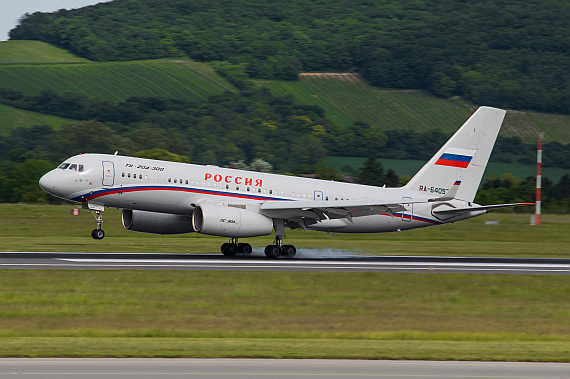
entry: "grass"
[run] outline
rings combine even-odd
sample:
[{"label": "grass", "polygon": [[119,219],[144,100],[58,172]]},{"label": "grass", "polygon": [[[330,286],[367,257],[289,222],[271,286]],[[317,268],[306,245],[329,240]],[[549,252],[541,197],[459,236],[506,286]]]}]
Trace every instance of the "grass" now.
[{"label": "grass", "polygon": [[[5,270],[0,274],[0,357],[81,356],[106,357],[227,357],[504,360],[569,362],[570,357],[570,283],[564,275],[501,275],[481,274],[273,272],[93,270]],[[481,218],[454,224],[401,233],[374,235],[328,235],[321,233],[288,232],[287,242],[302,248],[335,249],[373,254],[568,257],[570,252],[569,215],[544,215],[541,227],[528,226],[528,214],[498,213],[484,218],[500,219],[501,225],[485,226]],[[105,214],[106,239],[94,242],[89,235],[94,223],[90,214],[69,215],[70,206],[0,204],[1,251],[59,251],[216,253],[225,239],[194,234],[175,236],[157,236],[128,232],[120,226],[119,215],[110,209]],[[256,247],[269,243],[269,237],[247,239]]]},{"label": "grass", "polygon": [[7,357],[156,357],[179,358],[185,357],[206,358],[282,358],[286,359],[303,358],[340,359],[379,359],[499,361],[569,362],[570,350],[568,342],[539,342],[531,341],[519,342],[414,341],[388,340],[291,339],[203,338],[182,339],[177,338],[0,338],[0,356]]},{"label": "grass", "polygon": [[[536,165],[526,165],[515,163],[500,163],[492,162],[488,164],[483,177],[485,178],[492,175],[499,176],[504,173],[510,173],[520,179],[524,179],[529,176],[536,175]],[[394,169],[399,176],[406,175],[412,176],[428,161],[418,160],[379,159],[376,159],[383,164],[385,170]],[[355,169],[360,169],[368,158],[354,157],[333,157],[331,156],[326,158],[327,164],[336,169],[342,172],[342,167],[349,165]],[[558,182],[562,176],[570,173],[569,169],[550,167],[542,167],[542,176],[554,181]]]},{"label": "grass", "polygon": [[171,356],[339,358],[542,360],[568,361],[570,345],[570,304],[564,301],[570,294],[570,282],[563,276],[360,273],[161,271],[4,270],[0,280],[0,356]]},{"label": "grass", "polygon": [[[260,80],[255,81],[256,85],[270,88],[275,94],[282,95],[291,94],[304,104],[318,105],[325,109],[328,118],[334,119],[344,124],[351,124],[356,121],[362,121],[384,130],[409,129],[417,131],[438,130],[452,134],[470,117],[477,107],[459,98],[445,99],[437,98],[423,91],[417,90],[401,90],[385,89],[369,86],[357,74],[303,74],[299,82],[287,82]],[[546,141],[570,142],[570,117],[532,112],[508,111],[500,134],[507,136],[519,136],[526,142],[535,142],[539,131],[546,132]]]},{"label": "grass", "polygon": [[17,40],[12,41],[6,41],[0,42],[0,63],[10,62],[11,63],[15,62],[54,63],[64,63],[77,62],[84,63],[89,62],[89,60],[75,56],[62,49],[53,46],[49,44],[37,41]]},{"label": "grass", "polygon": [[63,123],[73,122],[74,120],[28,111],[0,104],[0,136],[7,136],[11,130],[20,127],[30,127],[34,125],[50,125],[56,129],[60,127]]},{"label": "grass", "polygon": [[[497,212],[477,218],[455,223],[397,233],[369,234],[333,234],[329,237],[326,233],[287,230],[287,242],[295,245],[307,254],[317,254],[322,250],[338,250],[345,252],[385,255],[474,256],[570,257],[569,215],[543,215],[541,227],[530,226],[528,214],[502,213]],[[89,212],[82,210],[80,216],[70,216],[71,206],[30,205],[22,204],[0,204],[1,251],[122,252],[206,253],[219,254],[219,247],[225,238],[206,236],[195,233],[170,236],[162,236],[137,233],[125,230],[121,225],[120,216],[114,209],[108,209],[104,214],[105,240],[94,241],[89,234],[96,224]],[[269,243],[272,237],[266,236],[246,239],[259,251]],[[484,225],[486,219],[500,220],[501,224],[496,226]]]},{"label": "grass", "polygon": [[235,90],[231,85],[215,73],[209,65],[195,62],[185,59],[161,59],[155,60],[121,62],[53,64],[18,64],[0,65],[0,81],[3,87],[17,90],[27,94],[35,94],[43,90],[50,89],[61,93],[67,91],[87,93],[89,96],[118,101],[134,96],[150,97],[154,96],[192,100],[200,100],[212,95]]}]

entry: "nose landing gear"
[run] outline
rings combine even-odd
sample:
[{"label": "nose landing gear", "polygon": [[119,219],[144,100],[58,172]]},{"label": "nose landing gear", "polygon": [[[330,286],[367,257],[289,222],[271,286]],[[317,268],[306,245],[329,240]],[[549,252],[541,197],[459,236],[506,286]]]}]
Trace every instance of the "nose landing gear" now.
[{"label": "nose landing gear", "polygon": [[102,212],[101,210],[92,210],[92,213],[95,218],[97,225],[96,229],[92,231],[91,235],[93,239],[100,240],[104,238],[105,234],[105,233],[101,228],[101,224],[103,223]]}]

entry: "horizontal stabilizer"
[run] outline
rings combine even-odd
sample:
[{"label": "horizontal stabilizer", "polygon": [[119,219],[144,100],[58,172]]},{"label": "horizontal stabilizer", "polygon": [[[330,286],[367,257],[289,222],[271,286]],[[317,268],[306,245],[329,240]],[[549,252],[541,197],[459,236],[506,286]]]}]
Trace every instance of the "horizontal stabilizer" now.
[{"label": "horizontal stabilizer", "polygon": [[535,205],[535,203],[512,203],[508,204],[501,204],[482,206],[478,206],[465,208],[461,208],[441,210],[440,211],[434,210],[433,213],[439,215],[445,215],[458,214],[468,212],[490,210],[502,208],[519,206],[528,205]]}]

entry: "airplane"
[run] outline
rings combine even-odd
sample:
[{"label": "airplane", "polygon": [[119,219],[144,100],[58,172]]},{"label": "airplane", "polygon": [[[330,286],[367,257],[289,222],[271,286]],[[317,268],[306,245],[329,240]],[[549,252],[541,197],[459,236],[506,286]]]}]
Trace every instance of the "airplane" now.
[{"label": "airplane", "polygon": [[473,203],[478,188],[506,112],[498,108],[480,107],[405,186],[397,188],[380,187],[248,171],[209,165],[198,165],[106,154],[80,154],[66,160],[39,180],[40,187],[54,196],[81,203],[83,208],[91,210],[95,216],[96,228],[92,232],[92,238],[99,240],[104,238],[102,211],[107,207],[122,209],[122,226],[131,231],[165,235],[196,232],[208,235],[228,237],[230,241],[221,245],[223,255],[250,254],[253,250],[251,244],[238,242],[242,238],[270,235],[275,230],[275,240],[265,248],[265,255],[270,258],[293,258],[297,252],[294,245],[283,244],[285,228],[338,233],[371,233],[394,232],[450,223],[482,215],[492,209],[534,204],[530,203],[499,204],[483,206]]}]

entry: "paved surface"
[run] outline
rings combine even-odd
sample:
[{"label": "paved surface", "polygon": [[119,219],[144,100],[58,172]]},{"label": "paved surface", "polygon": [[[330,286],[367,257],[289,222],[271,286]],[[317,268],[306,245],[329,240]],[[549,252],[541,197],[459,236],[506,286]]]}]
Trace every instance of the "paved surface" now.
[{"label": "paved surface", "polygon": [[538,258],[480,258],[458,257],[366,256],[328,257],[324,255],[320,258],[303,258],[302,254],[294,259],[269,259],[261,255],[228,257],[221,255],[150,254],[61,253],[47,252],[43,253],[33,252],[0,252],[0,269],[118,269],[219,270],[270,271],[322,271],[367,272],[420,272],[477,273],[532,274],[547,274],[570,275],[570,259]]},{"label": "paved surface", "polygon": [[467,362],[399,361],[331,360],[221,359],[89,359],[82,358],[71,359],[0,359],[0,377],[37,378],[41,377],[74,379],[101,378],[131,378],[142,377],[146,379],[153,379],[173,377],[184,377],[218,379],[227,378],[311,378],[317,377],[332,378],[373,378],[394,379],[417,378],[506,379],[523,379],[570,378],[570,363]]}]

